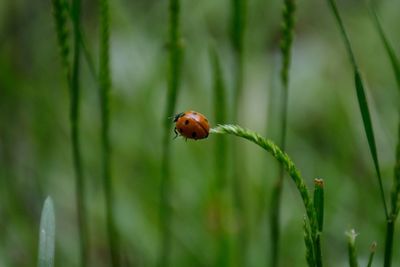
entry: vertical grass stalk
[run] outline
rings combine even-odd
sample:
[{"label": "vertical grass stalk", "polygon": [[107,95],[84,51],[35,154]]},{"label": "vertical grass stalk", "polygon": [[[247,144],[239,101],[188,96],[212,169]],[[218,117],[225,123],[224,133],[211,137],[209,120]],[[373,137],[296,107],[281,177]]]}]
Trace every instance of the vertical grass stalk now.
[{"label": "vertical grass stalk", "polygon": [[170,261],[171,241],[172,237],[171,230],[171,205],[170,201],[172,184],[170,169],[171,151],[170,147],[171,137],[171,132],[172,124],[169,118],[174,115],[176,105],[179,86],[182,61],[182,49],[180,40],[181,36],[180,31],[180,0],[169,0],[169,39],[168,41],[170,50],[169,55],[168,81],[167,96],[167,100],[164,119],[163,122],[164,134],[162,142],[162,159],[161,174],[160,197],[160,213],[161,237],[160,252],[158,262],[158,266],[166,267],[170,266]]},{"label": "vertical grass stalk", "polygon": [[[400,182],[400,125],[399,123],[398,138],[398,142],[396,150],[396,161],[394,169],[394,173],[392,189],[391,196],[391,210],[390,215],[387,222],[385,246],[384,267],[390,267],[392,261],[393,239],[395,231],[395,225],[399,210]],[[368,5],[369,9],[374,25],[378,32],[392,66],[396,80],[398,89],[400,93],[400,64],[395,54],[394,50],[388,40],[379,21],[378,17],[371,2],[369,2]]]},{"label": "vertical grass stalk", "polygon": [[314,251],[315,251],[314,247],[314,243],[311,236],[311,232],[310,227],[308,223],[306,218],[304,218],[303,230],[304,232],[304,238],[306,249],[306,260],[309,267],[314,267],[316,266],[315,261],[315,256]]},{"label": "vertical grass stalk", "polygon": [[373,242],[370,247],[370,254],[368,262],[367,267],[371,267],[372,265],[373,259],[376,251],[377,243],[375,242]]},{"label": "vertical grass stalk", "polygon": [[[231,8],[232,12],[231,19],[231,40],[234,53],[234,78],[235,76],[233,95],[233,121],[237,123],[240,111],[240,100],[242,99],[244,79],[244,39],[246,23],[246,16],[247,0],[231,0]],[[233,193],[235,213],[238,231],[238,239],[236,243],[237,251],[235,254],[237,257],[237,261],[240,266],[246,266],[247,242],[247,222],[245,212],[245,198],[243,191],[245,187],[243,178],[239,168],[240,156],[239,148],[236,143],[232,148],[232,158],[234,162],[233,183]]]},{"label": "vertical grass stalk", "polygon": [[377,152],[374,135],[372,121],[370,115],[368,104],[363,84],[351,45],[350,41],[347,34],[343,23],[338,10],[336,4],[335,0],[327,0],[328,4],[339,27],[342,38],[353,68],[357,97],[361,113],[365,131],[367,138],[370,151],[373,161],[379,185],[379,188],[384,210],[386,220],[390,219],[387,207],[386,202],[379,165],[378,155]]},{"label": "vertical grass stalk", "polygon": [[87,215],[85,201],[85,186],[83,174],[80,147],[79,129],[80,107],[80,52],[79,39],[80,17],[80,0],[73,0],[72,3],[71,15],[73,27],[73,44],[74,50],[72,67],[69,60],[69,45],[70,37],[68,27],[68,3],[64,0],[52,0],[54,20],[55,22],[59,49],[63,67],[66,74],[70,98],[70,116],[72,152],[75,175],[76,198],[80,244],[80,262],[83,267],[87,265],[89,247],[88,240],[88,236]]},{"label": "vertical grass stalk", "polygon": [[108,0],[100,0],[100,27],[99,72],[99,85],[101,117],[101,135],[102,149],[103,183],[105,193],[106,215],[109,248],[112,266],[116,267],[120,266],[119,249],[119,237],[116,225],[115,203],[114,190],[111,171],[111,153],[110,138],[109,134],[110,130],[110,111],[109,102],[111,87],[111,79],[109,61],[109,5]]},{"label": "vertical grass stalk", "polygon": [[345,233],[346,234],[348,238],[348,249],[349,263],[350,267],[358,267],[357,253],[356,251],[355,242],[357,235],[357,234],[354,229],[351,230]]},{"label": "vertical grass stalk", "polygon": [[321,179],[315,179],[314,182],[314,205],[316,213],[318,225],[318,231],[315,242],[315,256],[316,266],[320,267],[321,265],[322,267],[322,256],[321,241],[321,237],[323,229],[324,211],[324,181]]},{"label": "vertical grass stalk", "polygon": [[[282,87],[281,110],[280,140],[279,144],[284,152],[286,149],[287,123],[288,103],[289,73],[291,58],[291,51],[295,21],[295,12],[296,8],[294,0],[285,0],[282,14],[283,20],[281,45],[280,45],[282,56],[282,66],[280,74]],[[284,173],[283,165],[280,165],[278,177],[272,191],[270,225],[271,241],[271,266],[275,267],[278,266],[280,237],[280,231],[279,227],[280,223],[280,207]]]},{"label": "vertical grass stalk", "polygon": [[[215,266],[229,266],[229,241],[226,228],[227,222],[225,215],[224,206],[225,201],[224,194],[226,188],[227,176],[227,141],[224,136],[217,136],[215,144],[215,181],[213,187],[213,194],[215,195],[217,210],[216,220],[217,228],[217,257],[215,262]],[[215,122],[220,123],[225,123],[227,114],[226,107],[226,99],[225,86],[222,75],[222,72],[218,55],[215,50],[211,49],[210,56],[212,63],[213,75],[214,85],[213,83],[214,101],[214,113]]]}]

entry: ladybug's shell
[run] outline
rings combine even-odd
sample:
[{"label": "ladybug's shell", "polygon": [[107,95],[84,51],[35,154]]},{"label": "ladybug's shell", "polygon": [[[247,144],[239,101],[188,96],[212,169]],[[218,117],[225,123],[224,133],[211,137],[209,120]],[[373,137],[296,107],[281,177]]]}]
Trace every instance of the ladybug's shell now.
[{"label": "ladybug's shell", "polygon": [[187,138],[192,139],[202,139],[207,138],[209,133],[210,127],[208,121],[206,117],[200,113],[193,111],[189,111],[187,112],[181,113],[175,116],[175,120],[174,120],[176,124],[175,128],[179,133],[181,135]]}]

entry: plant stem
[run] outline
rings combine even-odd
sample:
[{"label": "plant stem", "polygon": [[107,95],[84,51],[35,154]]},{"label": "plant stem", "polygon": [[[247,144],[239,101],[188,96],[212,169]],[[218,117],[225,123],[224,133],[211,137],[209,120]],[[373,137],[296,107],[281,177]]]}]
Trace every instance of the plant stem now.
[{"label": "plant stem", "polygon": [[348,37],[341,18],[337,8],[335,0],[327,0],[336,21],[339,27],[341,35],[345,44],[345,46],[353,68],[357,97],[361,113],[370,151],[373,161],[379,185],[379,188],[382,201],[384,207],[384,211],[386,220],[390,219],[389,218],[389,214],[386,202],[380,170],[373,129],[370,114],[362,80],[355,58],[351,45],[350,41]]},{"label": "plant stem", "polygon": [[296,167],[293,162],[286,153],[281,150],[278,146],[271,141],[262,137],[258,134],[252,131],[248,130],[236,125],[218,125],[218,126],[210,130],[210,133],[223,134],[231,134],[239,137],[244,138],[256,144],[264,149],[272,155],[278,162],[284,166],[284,168],[288,173],[294,182],[301,196],[306,212],[310,226],[312,240],[315,241],[318,229],[318,225],[317,218],[312,198],[302,177],[300,173]]},{"label": "plant stem", "polygon": [[357,235],[354,229],[351,230],[346,233],[346,234],[348,238],[348,249],[349,263],[350,267],[357,267],[359,266],[358,263],[356,250],[355,245],[355,240]]},{"label": "plant stem", "polygon": [[110,115],[109,98],[111,87],[111,79],[109,61],[109,5],[108,0],[100,0],[100,44],[99,75],[100,95],[101,117],[101,136],[102,144],[103,178],[103,183],[105,192],[106,214],[109,248],[112,266],[116,267],[120,266],[119,249],[119,239],[118,232],[116,228],[116,223],[114,188],[111,172],[111,155],[110,138],[109,134],[110,130]]},{"label": "plant stem", "polygon": [[72,5],[73,14],[74,44],[74,50],[72,70],[70,85],[70,115],[71,127],[72,149],[76,183],[76,194],[77,204],[78,220],[80,239],[81,266],[86,267],[88,262],[89,244],[86,206],[85,203],[85,186],[82,168],[82,163],[80,147],[79,129],[80,115],[80,86],[79,82],[80,70],[80,53],[79,38],[80,16],[80,7],[81,3],[80,0],[73,0]]},{"label": "plant stem", "polygon": [[[281,114],[282,118],[280,128],[281,132],[279,144],[284,152],[286,149],[286,144],[288,112],[288,100],[289,78],[289,72],[291,61],[291,50],[293,39],[295,9],[296,9],[294,0],[285,0],[282,12],[283,21],[282,32],[281,50],[282,56],[282,66],[280,75],[282,87],[281,110]],[[284,170],[282,165],[280,164],[278,178],[273,188],[272,194],[271,206],[270,227],[272,240],[271,245],[271,266],[275,267],[278,266],[280,233],[280,207],[284,174]]]},{"label": "plant stem", "polygon": [[[240,112],[240,101],[242,98],[244,78],[244,40],[246,17],[246,10],[247,0],[231,0],[232,15],[231,16],[231,40],[234,53],[235,66],[234,72],[235,78],[233,96],[233,121],[237,122]],[[243,160],[240,154],[238,145],[234,144],[232,148],[232,158],[234,163],[233,184],[233,194],[236,219],[238,231],[237,250],[235,254],[237,257],[237,261],[240,266],[246,265],[248,234],[247,231],[247,225],[245,203],[245,197],[243,192],[245,187],[244,181],[239,166],[240,166],[239,162]]]},{"label": "plant stem", "polygon": [[169,118],[175,113],[176,104],[179,86],[182,60],[182,48],[180,42],[180,31],[179,27],[180,13],[180,0],[170,0],[169,3],[169,58],[168,81],[167,103],[165,113],[165,119],[163,122],[164,134],[162,142],[162,159],[161,174],[160,197],[160,211],[161,237],[160,252],[158,262],[158,266],[166,267],[170,266],[171,240],[172,236],[171,231],[171,205],[170,201],[172,185],[170,169],[171,154],[170,150],[171,134],[171,128],[172,124]]}]

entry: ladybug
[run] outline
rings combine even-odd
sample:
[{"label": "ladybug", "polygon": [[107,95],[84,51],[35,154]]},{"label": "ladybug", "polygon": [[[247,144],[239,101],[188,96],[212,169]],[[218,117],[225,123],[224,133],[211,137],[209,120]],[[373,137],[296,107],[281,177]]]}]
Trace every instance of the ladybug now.
[{"label": "ladybug", "polygon": [[178,114],[174,116],[175,127],[174,131],[176,135],[175,134],[175,138],[180,135],[186,138],[198,140],[196,139],[202,139],[207,138],[209,134],[210,126],[208,120],[205,116],[200,113],[193,111],[188,111],[184,112]]}]

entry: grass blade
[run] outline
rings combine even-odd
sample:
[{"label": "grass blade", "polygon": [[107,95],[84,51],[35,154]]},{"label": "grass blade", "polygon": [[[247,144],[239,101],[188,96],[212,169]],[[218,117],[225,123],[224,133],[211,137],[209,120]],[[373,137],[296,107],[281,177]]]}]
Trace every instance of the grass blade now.
[{"label": "grass blade", "polygon": [[381,197],[384,208],[385,216],[388,220],[389,215],[386,203],[380,171],[378,157],[373,130],[372,123],[365,92],[363,84],[354,55],[351,45],[350,41],[345,30],[343,23],[336,6],[335,0],[327,0],[336,21],[338,25],[347,51],[353,68],[357,97],[363,121],[364,127],[368,142],[371,155],[372,156],[375,169],[378,180]]},{"label": "grass blade", "polygon": [[370,247],[370,254],[367,267],[372,267],[372,264],[375,253],[376,252],[377,244],[376,242],[373,242]]},{"label": "grass blade", "polygon": [[111,87],[111,78],[109,62],[109,4],[108,0],[100,0],[100,37],[99,74],[100,96],[101,118],[101,130],[103,169],[103,183],[105,192],[106,212],[107,228],[108,234],[109,248],[112,266],[116,267],[120,266],[119,247],[119,236],[116,225],[115,201],[114,192],[114,188],[111,171],[111,149],[109,131],[110,133],[110,108],[109,102]]},{"label": "grass blade", "polygon": [[350,267],[358,267],[359,265],[358,266],[357,254],[355,246],[355,240],[358,234],[356,233],[354,229],[350,230],[351,231],[346,232],[346,234],[348,238],[348,249],[349,263]]},{"label": "grass blade", "polygon": [[39,246],[38,263],[38,267],[53,267],[54,265],[55,238],[55,218],[54,207],[53,202],[50,196],[48,196],[45,201],[43,207],[41,217],[39,235]]},{"label": "grass blade", "polygon": [[384,32],[380,22],[373,6],[371,2],[369,2],[368,6],[369,8],[370,17],[371,16],[375,26],[384,45],[387,54],[391,63],[395,76],[398,88],[400,91],[400,64],[398,59]]},{"label": "grass blade", "polygon": [[[291,61],[291,50],[293,39],[293,35],[295,23],[295,16],[296,6],[294,0],[285,0],[282,14],[283,20],[281,45],[280,45],[282,57],[282,66],[280,74],[282,89],[281,116],[280,135],[280,140],[279,144],[284,152],[286,149],[287,124],[288,102],[289,76],[289,72]],[[272,242],[271,243],[271,266],[278,266],[280,233],[280,206],[284,174],[283,166],[279,165],[279,174],[271,194],[272,198],[271,203],[270,230]]]},{"label": "grass blade", "polygon": [[[227,180],[227,141],[224,136],[217,136],[215,144],[215,182],[213,190],[215,195],[217,213],[216,217],[217,253],[217,257],[215,262],[215,266],[229,266],[229,239],[226,227],[227,221],[225,217],[224,206],[225,201],[224,196]],[[214,49],[210,49],[210,56],[212,63],[214,86],[214,112],[215,122],[220,123],[225,123],[227,115],[226,100],[226,90],[224,82],[219,58],[217,53]]]},{"label": "grass blade", "polygon": [[[246,24],[246,18],[247,0],[231,0],[231,39],[234,55],[234,74],[233,107],[233,121],[237,123],[240,112],[240,105],[243,93],[244,75],[244,39]],[[235,218],[238,230],[236,245],[236,260],[240,266],[248,265],[246,263],[248,243],[248,223],[246,213],[246,209],[244,189],[246,187],[245,180],[242,176],[243,172],[240,167],[244,157],[240,153],[238,144],[234,144],[232,148],[232,155],[234,171],[233,172],[233,195]]]},{"label": "grass blade", "polygon": [[171,166],[170,168],[171,152],[170,146],[171,138],[171,132],[172,124],[170,119],[168,119],[176,113],[176,105],[179,86],[182,61],[182,46],[180,41],[181,37],[180,28],[180,0],[169,0],[169,39],[168,41],[170,50],[169,51],[168,87],[166,108],[165,113],[165,119],[163,122],[164,134],[162,142],[162,157],[160,195],[160,217],[161,237],[160,252],[158,260],[158,266],[168,267],[170,264],[170,254],[172,234],[171,233],[171,205],[170,201],[171,189]]},{"label": "grass blade", "polygon": [[80,48],[79,43],[80,11],[80,0],[74,0],[72,3],[73,14],[74,42],[74,52],[71,81],[71,106],[70,110],[71,124],[72,146],[75,170],[76,182],[76,192],[79,230],[80,236],[80,240],[81,266],[83,267],[87,266],[89,250],[89,242],[86,205],[85,202],[85,187],[82,163],[80,140],[79,134],[80,110]]},{"label": "grass blade", "polygon": [[315,254],[316,266],[322,266],[322,260],[321,241],[321,237],[323,229],[324,211],[324,181],[321,179],[314,179],[314,205],[316,213],[318,224],[318,231],[317,236],[315,242]]}]

